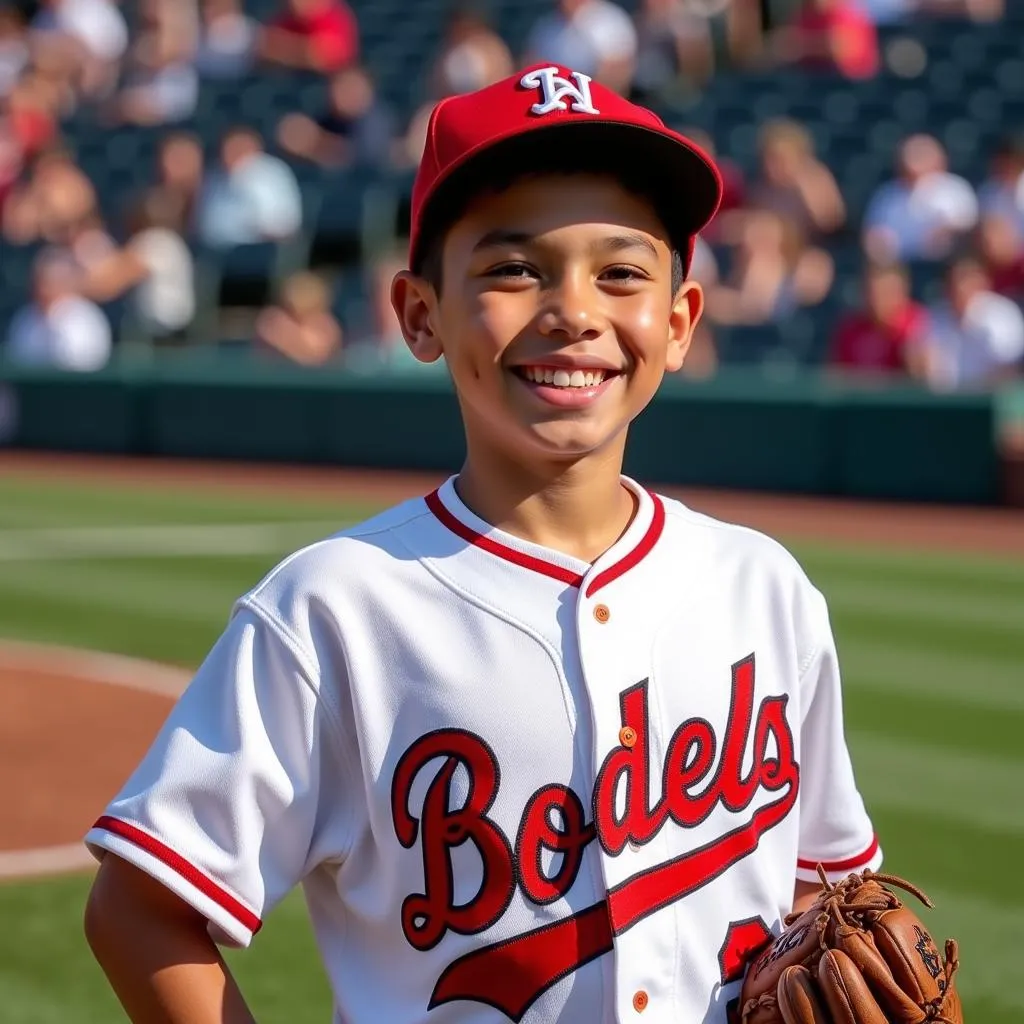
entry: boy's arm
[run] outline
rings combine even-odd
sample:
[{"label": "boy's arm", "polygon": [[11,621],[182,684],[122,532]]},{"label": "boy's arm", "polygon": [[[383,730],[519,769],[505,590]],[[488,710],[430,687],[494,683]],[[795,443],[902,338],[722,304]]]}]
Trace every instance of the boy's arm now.
[{"label": "boy's arm", "polygon": [[324,860],[338,862],[347,855],[353,810],[350,762],[340,732],[337,701],[321,700],[321,671],[338,686],[346,669],[329,639],[324,639],[314,660],[268,611],[241,604],[159,731],[148,751],[84,839],[101,864],[83,921],[90,946],[132,1021],[234,1024],[252,1020],[216,947],[248,947],[261,927],[262,917]]},{"label": "boy's arm", "polygon": [[146,1024],[254,1024],[254,1019],[209,932],[207,919],[158,881],[116,855],[108,855],[100,864],[85,910],[85,934],[92,951],[131,1021]]},{"label": "boy's arm", "polygon": [[[795,879],[818,890],[821,883],[817,868],[823,869],[829,882],[837,882],[854,872],[880,869],[883,854],[858,786],[845,733],[842,689],[836,648],[825,600],[813,587],[804,597],[804,624],[805,652],[800,679],[801,792],[799,805],[800,833]],[[802,886],[795,891],[795,899],[807,896],[808,889]]]}]

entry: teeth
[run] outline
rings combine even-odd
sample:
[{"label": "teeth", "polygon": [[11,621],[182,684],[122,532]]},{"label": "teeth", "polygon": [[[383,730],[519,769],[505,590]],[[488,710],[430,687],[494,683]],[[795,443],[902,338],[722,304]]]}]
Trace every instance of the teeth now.
[{"label": "teeth", "polygon": [[563,369],[556,369],[548,367],[526,366],[522,371],[527,380],[537,383],[552,385],[563,388],[574,388],[591,387],[602,383],[605,378],[605,371],[600,369],[591,371],[575,370],[571,372]]}]

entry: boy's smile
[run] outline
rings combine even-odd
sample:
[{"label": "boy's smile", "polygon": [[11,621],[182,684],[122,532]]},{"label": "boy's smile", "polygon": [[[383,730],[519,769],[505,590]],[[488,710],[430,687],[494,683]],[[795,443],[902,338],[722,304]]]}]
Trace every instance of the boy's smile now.
[{"label": "boy's smile", "polygon": [[703,303],[698,285],[686,283],[673,296],[672,251],[664,227],[648,201],[627,191],[611,178],[583,174],[526,175],[501,192],[481,194],[449,229],[444,243],[442,284],[439,293],[411,275],[401,275],[393,295],[413,353],[427,362],[444,355],[463,409],[469,443],[484,443],[526,462],[576,460],[624,438],[626,427],[652,398],[665,372],[680,368]]}]

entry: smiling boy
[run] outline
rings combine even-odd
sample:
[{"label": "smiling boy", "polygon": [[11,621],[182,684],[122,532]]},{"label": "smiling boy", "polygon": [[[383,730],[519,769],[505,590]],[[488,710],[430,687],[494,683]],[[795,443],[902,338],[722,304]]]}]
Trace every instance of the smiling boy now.
[{"label": "smiling boy", "polygon": [[694,238],[715,213],[722,186],[711,160],[653,116],[570,69],[542,66],[437,106],[414,189],[410,268],[394,279],[392,299],[411,352],[423,362],[446,361],[465,423],[466,461],[439,489],[289,556],[236,603],[228,624],[141,764],[85,838],[101,863],[86,913],[87,937],[132,1020],[201,1023],[252,1019],[216,945],[248,946],[269,910],[302,885],[340,1022],[649,1021],[725,1024],[747,958],[816,887],[819,863],[834,880],[882,861],[845,746],[839,673],[826,604],[786,550],[757,532],[713,520],[622,475],[626,429],[683,360],[703,307],[700,287],[686,279]]}]

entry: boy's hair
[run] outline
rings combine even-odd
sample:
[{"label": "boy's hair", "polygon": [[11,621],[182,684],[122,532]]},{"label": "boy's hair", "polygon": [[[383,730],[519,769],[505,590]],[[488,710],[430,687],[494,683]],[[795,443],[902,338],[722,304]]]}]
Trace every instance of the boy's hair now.
[{"label": "boy's hair", "polygon": [[[545,153],[537,162],[530,161],[524,170],[523,165],[489,174],[478,188],[466,190],[455,200],[446,205],[421,247],[423,254],[420,266],[411,268],[427,281],[440,297],[443,286],[443,252],[445,239],[450,228],[466,211],[473,200],[483,195],[500,194],[518,181],[531,177],[590,174],[600,177],[607,177],[618,183],[626,192],[654,203],[654,199],[645,182],[643,170],[627,164],[590,171],[577,155],[570,152]],[[670,238],[671,258],[671,289],[674,297],[685,279],[683,252],[689,240]]]}]

